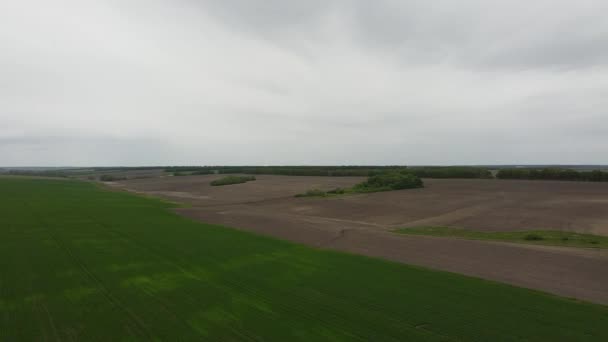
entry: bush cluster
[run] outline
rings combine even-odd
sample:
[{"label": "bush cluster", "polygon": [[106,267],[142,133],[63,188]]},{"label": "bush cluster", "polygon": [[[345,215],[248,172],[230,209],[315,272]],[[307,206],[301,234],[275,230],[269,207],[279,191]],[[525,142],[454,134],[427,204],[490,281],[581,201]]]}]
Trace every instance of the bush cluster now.
[{"label": "bush cluster", "polygon": [[590,171],[578,171],[570,169],[548,168],[540,169],[518,168],[512,169],[502,169],[498,171],[497,178],[502,179],[517,179],[540,180],[553,180],[576,181],[604,182],[608,182],[608,172],[598,170]]},{"label": "bush cluster", "polygon": [[107,174],[103,175],[101,175],[99,179],[103,182],[107,182],[116,181],[125,180],[128,178],[124,176],[109,175]]},{"label": "bush cluster", "polygon": [[253,176],[228,176],[215,180],[210,183],[210,185],[215,186],[221,186],[225,185],[238,184],[256,180],[257,179]]},{"label": "bush cluster", "polygon": [[524,236],[524,240],[531,241],[540,241],[545,239],[541,236],[541,235],[533,233],[531,233]]},{"label": "bush cluster", "polygon": [[400,171],[393,171],[375,174],[367,178],[367,181],[360,183],[351,188],[337,188],[326,192],[322,190],[316,189],[309,190],[305,193],[296,195],[295,197],[327,197],[332,195],[336,195],[348,193],[365,193],[396,190],[419,188],[423,187],[423,182],[419,177],[414,174],[410,173],[406,170]]},{"label": "bush cluster", "polygon": [[352,189],[336,188],[328,191],[324,191],[319,189],[312,189],[307,191],[307,192],[300,194],[296,194],[295,197],[327,197],[333,195],[337,195],[344,194],[348,192],[352,192]]},{"label": "bush cluster", "polygon": [[353,187],[354,192],[370,192],[385,191],[406,189],[419,188],[423,187],[423,182],[418,176],[407,171],[393,171],[391,172],[377,174],[369,177],[367,181],[360,183]]}]

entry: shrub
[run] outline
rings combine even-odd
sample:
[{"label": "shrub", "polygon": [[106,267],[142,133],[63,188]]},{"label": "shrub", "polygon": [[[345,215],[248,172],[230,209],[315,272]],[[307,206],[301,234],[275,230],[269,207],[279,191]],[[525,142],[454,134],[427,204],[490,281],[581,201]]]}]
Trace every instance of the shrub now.
[{"label": "shrub", "polygon": [[369,177],[368,180],[355,186],[353,190],[357,192],[370,192],[395,190],[418,188],[423,187],[423,182],[419,177],[406,171],[397,172],[393,171],[374,175]]},{"label": "shrub", "polygon": [[346,189],[341,188],[338,188],[334,189],[326,192],[329,194],[344,194],[346,191]]},{"label": "shrub", "polygon": [[423,187],[423,183],[421,179],[415,175],[404,170],[402,171],[394,171],[382,173],[377,173],[369,177],[367,181],[360,183],[349,189],[340,188],[336,188],[327,192],[317,189],[308,190],[306,193],[294,195],[297,197],[326,197],[332,195],[338,195],[348,193],[364,193],[386,191],[417,188]]},{"label": "shrub", "polygon": [[327,197],[331,195],[339,195],[344,194],[350,191],[351,190],[340,188],[336,188],[326,192],[322,190],[318,189],[312,189],[300,194],[296,194],[295,197]]},{"label": "shrub", "polygon": [[295,197],[326,197],[327,195],[327,193],[326,192],[319,189],[311,189],[302,194],[296,194]]},{"label": "shrub", "polygon": [[524,240],[531,241],[539,241],[544,239],[541,235],[533,233],[531,233],[524,236]]},{"label": "shrub", "polygon": [[215,180],[210,183],[210,185],[215,186],[221,186],[225,185],[238,184],[256,180],[257,179],[253,176],[228,176]]},{"label": "shrub", "polygon": [[101,175],[99,179],[103,182],[107,182],[116,181],[125,180],[128,178],[123,176],[107,175],[107,174],[105,175]]}]

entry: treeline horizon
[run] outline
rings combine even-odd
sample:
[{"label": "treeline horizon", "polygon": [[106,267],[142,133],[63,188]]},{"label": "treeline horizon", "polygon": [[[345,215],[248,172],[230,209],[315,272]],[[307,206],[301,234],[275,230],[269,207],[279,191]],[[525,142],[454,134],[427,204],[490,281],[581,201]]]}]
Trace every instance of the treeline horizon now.
[{"label": "treeline horizon", "polygon": [[599,170],[585,171],[579,171],[571,169],[549,168],[538,169],[522,168],[512,168],[510,169],[500,169],[496,175],[496,178],[501,179],[514,179],[537,180],[549,180],[572,181],[601,182],[608,182],[608,172]]},{"label": "treeline horizon", "polygon": [[382,173],[395,171],[399,172],[406,171],[422,178],[492,178],[491,171],[486,168],[463,166],[441,166],[425,167],[415,166],[411,167],[405,166],[205,166],[203,167],[173,167],[165,168],[165,171],[172,173],[176,176],[214,174],[231,174],[235,173],[252,174],[280,175],[295,176],[319,176],[342,177],[367,177]]},{"label": "treeline horizon", "polygon": [[[608,182],[608,171],[583,169],[576,169],[561,167],[514,167],[496,168],[473,166],[416,166],[382,165],[373,166],[365,165],[340,165],[338,166],[202,166],[116,167],[104,167],[38,170],[32,169],[14,169],[0,168],[0,174],[31,176],[58,177],[75,177],[98,173],[107,173],[100,177],[102,181],[119,180],[130,178],[126,176],[113,176],[113,172],[144,170],[162,170],[175,176],[201,175],[212,174],[246,174],[300,176],[358,177],[369,177],[377,174],[391,172],[407,172],[422,178],[502,179],[551,180],[600,182]],[[495,171],[495,177],[491,170]]]}]

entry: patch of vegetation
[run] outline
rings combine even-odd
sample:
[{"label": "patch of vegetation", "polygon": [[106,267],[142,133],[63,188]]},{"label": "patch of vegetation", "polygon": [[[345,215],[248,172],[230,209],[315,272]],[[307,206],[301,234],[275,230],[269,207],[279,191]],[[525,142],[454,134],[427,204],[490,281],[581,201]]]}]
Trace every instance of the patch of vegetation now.
[{"label": "patch of vegetation", "polygon": [[318,189],[312,189],[305,192],[306,193],[296,194],[295,197],[326,197],[328,196],[328,192]]},{"label": "patch of vegetation", "polygon": [[67,172],[62,170],[11,170],[13,169],[3,172],[4,174],[21,176],[40,177],[54,177],[65,178],[69,176]]},{"label": "patch of vegetation", "polygon": [[466,229],[445,227],[412,227],[410,228],[402,228],[395,231],[399,233],[411,235],[422,235],[444,237],[451,237],[468,239],[501,241],[519,243],[537,244],[558,246],[577,247],[600,248],[608,248],[608,237],[595,235],[564,231],[541,230],[500,232],[492,231],[475,231]]},{"label": "patch of vegetation", "polygon": [[415,175],[410,173],[406,170],[402,171],[394,171],[378,173],[371,176],[364,182],[358,184],[350,188],[338,188],[327,191],[316,189],[309,190],[305,193],[295,195],[295,197],[328,197],[337,195],[357,193],[367,193],[387,191],[418,188],[424,187],[421,179]]},{"label": "patch of vegetation", "polygon": [[[529,233],[524,236],[524,240],[531,241],[539,241],[544,240],[543,236],[542,236],[539,234],[533,233]],[[568,238],[567,238],[568,240],[570,239]],[[563,237],[562,240],[563,242]]]},{"label": "patch of vegetation", "polygon": [[493,178],[492,173],[488,169],[479,167],[455,166],[449,166],[447,167],[412,167],[408,168],[408,171],[421,178],[454,178],[475,179],[479,178],[483,179],[488,178]]},{"label": "patch of vegetation", "polygon": [[328,191],[324,191],[319,189],[312,189],[307,191],[307,192],[300,194],[296,194],[295,197],[328,197],[337,195],[341,195],[346,193],[350,193],[353,191],[350,189],[337,188]]},{"label": "patch of vegetation", "polygon": [[358,184],[353,187],[354,192],[362,192],[360,193],[372,192],[396,190],[419,188],[423,187],[423,181],[417,176],[407,171],[394,171],[376,174],[369,177],[367,181]]},{"label": "patch of vegetation", "polygon": [[608,182],[608,172],[599,170],[587,171],[579,171],[571,169],[549,168],[538,169],[530,168],[511,168],[509,169],[500,169],[497,174],[496,177],[500,179],[516,179],[539,180],[551,180],[574,181],[604,182]]},{"label": "patch of vegetation", "polygon": [[114,175],[104,174],[99,177],[99,180],[103,182],[109,182],[116,181],[125,180],[128,178],[124,176],[120,176]]},{"label": "patch of vegetation", "polygon": [[213,186],[221,186],[234,184],[238,184],[256,180],[257,179],[253,176],[228,176],[215,180],[210,183]]},{"label": "patch of vegetation", "polygon": [[199,170],[197,171],[183,171],[173,172],[172,175],[175,176],[182,176],[201,175],[205,175],[214,174],[216,173],[212,170]]},{"label": "patch of vegetation", "polygon": [[341,188],[335,188],[335,189],[327,191],[327,194],[333,195],[337,195],[344,194],[347,192],[347,189]]},{"label": "patch of vegetation", "polygon": [[513,340],[560,341],[608,340],[608,308],[478,279],[365,257],[310,248],[229,228],[199,223],[177,216],[167,203],[122,192],[103,191],[93,183],[34,179],[0,178],[0,270],[2,275],[0,339],[10,341],[71,340],[146,340],[193,341],[248,340],[283,341],[356,340],[379,341]]}]

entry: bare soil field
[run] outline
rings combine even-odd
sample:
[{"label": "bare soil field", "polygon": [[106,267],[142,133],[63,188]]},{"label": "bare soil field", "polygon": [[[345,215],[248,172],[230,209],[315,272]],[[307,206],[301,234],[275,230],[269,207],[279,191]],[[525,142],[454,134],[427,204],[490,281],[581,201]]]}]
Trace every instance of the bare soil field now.
[{"label": "bare soil field", "polygon": [[256,181],[234,185],[213,187],[208,184],[220,175],[139,179],[117,182],[113,186],[140,193],[144,193],[192,205],[176,210],[181,214],[199,220],[252,231],[314,246],[351,252],[495,280],[575,298],[608,304],[608,250],[599,250],[521,245],[495,242],[397,235],[389,231],[398,227],[435,225],[499,231],[541,229],[574,231],[604,235],[608,235],[608,184],[580,182],[426,179],[424,189],[408,190],[327,198],[293,198],[295,194],[314,188],[325,190],[351,186],[363,180],[362,178],[276,176],[258,175]]}]

